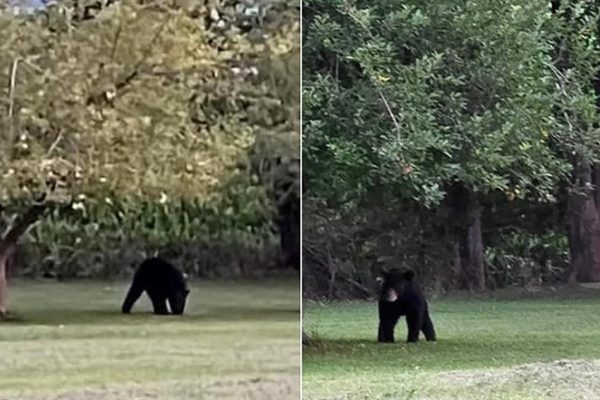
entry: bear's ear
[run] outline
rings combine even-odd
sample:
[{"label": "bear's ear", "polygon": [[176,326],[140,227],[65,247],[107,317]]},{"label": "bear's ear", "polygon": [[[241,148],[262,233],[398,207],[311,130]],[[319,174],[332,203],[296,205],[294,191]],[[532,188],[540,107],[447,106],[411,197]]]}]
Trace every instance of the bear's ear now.
[{"label": "bear's ear", "polygon": [[408,281],[412,281],[413,280],[415,276],[415,272],[412,270],[408,270],[403,273],[404,278]]}]

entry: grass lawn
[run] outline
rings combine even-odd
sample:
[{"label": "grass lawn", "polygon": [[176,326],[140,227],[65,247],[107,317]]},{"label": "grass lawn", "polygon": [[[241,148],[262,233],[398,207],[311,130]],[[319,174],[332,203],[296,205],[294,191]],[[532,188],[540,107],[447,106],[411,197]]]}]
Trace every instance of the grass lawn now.
[{"label": "grass lawn", "polygon": [[304,304],[304,329],[315,337],[315,344],[303,349],[303,399],[427,399],[436,400],[453,399],[470,400],[517,399],[530,400],[553,399],[600,399],[600,294],[575,299],[555,298],[515,300],[449,298],[431,302],[432,316],[438,335],[437,343],[406,344],[406,327],[404,317],[396,328],[396,344],[376,344],[377,322],[376,303],[356,302],[352,303]]},{"label": "grass lawn", "polygon": [[154,316],[151,312],[151,304],[145,294],[136,304],[131,315],[120,315],[120,308],[128,283],[86,282],[55,283],[51,282],[13,281],[10,292],[11,308],[16,320],[0,322],[0,399],[4,400],[155,399],[298,399],[300,390],[300,358],[299,286],[297,277],[283,280],[242,281],[233,283],[193,282],[185,316]]}]

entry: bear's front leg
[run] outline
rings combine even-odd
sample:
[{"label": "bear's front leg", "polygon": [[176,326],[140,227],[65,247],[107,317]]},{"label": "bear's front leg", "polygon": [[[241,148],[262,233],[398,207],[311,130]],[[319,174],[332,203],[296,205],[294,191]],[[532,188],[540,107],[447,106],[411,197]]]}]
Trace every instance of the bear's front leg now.
[{"label": "bear's front leg", "polygon": [[395,342],[394,333],[394,326],[384,321],[380,321],[379,325],[378,336],[378,342],[383,343],[391,343]]},{"label": "bear's front leg", "polygon": [[399,316],[394,308],[388,303],[380,303],[379,308],[379,323],[378,338],[378,342],[383,343],[391,343],[395,342],[394,334],[395,326],[399,318]]},{"label": "bear's front leg", "polygon": [[408,330],[408,334],[407,341],[408,343],[415,342],[419,342],[419,334],[421,330],[423,321],[423,317],[422,313],[412,312],[407,314],[406,318]]}]

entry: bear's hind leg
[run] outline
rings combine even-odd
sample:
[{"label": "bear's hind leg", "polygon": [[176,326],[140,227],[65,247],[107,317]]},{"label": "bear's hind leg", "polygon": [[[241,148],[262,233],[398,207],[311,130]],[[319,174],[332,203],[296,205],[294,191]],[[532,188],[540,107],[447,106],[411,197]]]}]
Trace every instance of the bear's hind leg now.
[{"label": "bear's hind leg", "polygon": [[122,313],[126,314],[130,313],[133,306],[138,299],[141,295],[145,289],[141,285],[136,283],[135,278],[129,289],[125,299],[122,305]]},{"label": "bear's hind leg", "polygon": [[436,341],[436,335],[433,323],[431,319],[428,311],[424,314],[424,318],[422,326],[422,331],[427,341]]}]

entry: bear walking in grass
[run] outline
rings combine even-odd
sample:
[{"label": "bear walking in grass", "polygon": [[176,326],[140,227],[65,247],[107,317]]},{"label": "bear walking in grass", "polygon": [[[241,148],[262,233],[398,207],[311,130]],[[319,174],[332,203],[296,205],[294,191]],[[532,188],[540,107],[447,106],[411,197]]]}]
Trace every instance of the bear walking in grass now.
[{"label": "bear walking in grass", "polygon": [[429,314],[428,305],[420,285],[414,280],[415,272],[411,270],[392,269],[388,271],[382,271],[382,280],[379,301],[379,321],[378,342],[394,342],[394,329],[400,317],[405,315],[408,328],[408,335],[407,342],[418,342],[420,333],[422,331],[428,341],[436,341],[436,336],[433,324]]},{"label": "bear walking in grass", "polygon": [[168,301],[171,313],[178,315],[183,314],[187,297],[189,292],[184,274],[176,268],[171,263],[159,258],[149,258],[142,262],[134,275],[133,280],[122,306],[122,313],[130,313],[134,304],[145,291],[151,300],[154,308],[154,313],[162,315],[169,314],[167,307],[167,301]]}]

